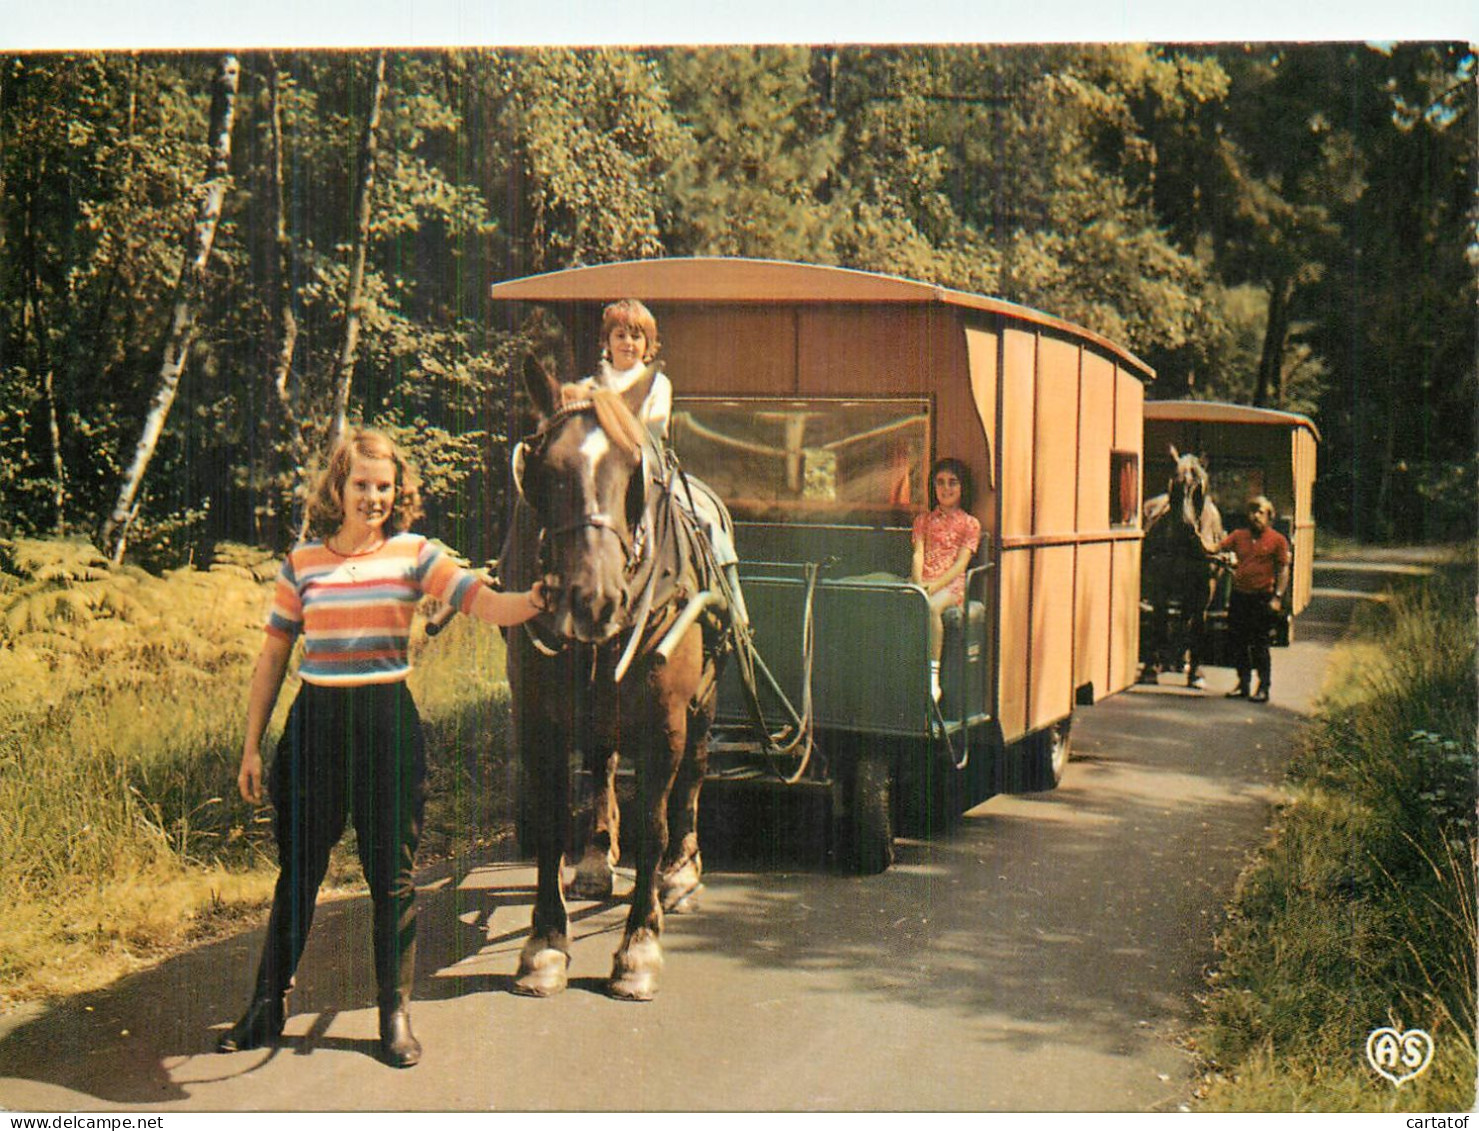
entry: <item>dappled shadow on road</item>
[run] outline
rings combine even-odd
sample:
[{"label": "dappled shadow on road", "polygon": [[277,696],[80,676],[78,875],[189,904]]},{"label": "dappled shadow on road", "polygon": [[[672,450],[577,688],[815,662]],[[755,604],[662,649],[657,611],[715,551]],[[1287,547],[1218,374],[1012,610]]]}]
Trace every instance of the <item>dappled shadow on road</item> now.
[{"label": "dappled shadow on road", "polygon": [[[897,866],[882,876],[866,878],[802,875],[752,885],[735,875],[736,892],[716,914],[673,927],[687,945],[713,949],[755,966],[826,971],[825,986],[970,1018],[992,1017],[1013,1041],[1019,1048],[1069,1032],[1109,1054],[1122,1052],[1138,1026],[1188,1020],[1212,950],[1222,906],[1248,853],[1263,840],[1272,791],[1297,714],[1267,707],[1250,722],[1248,704],[1137,694],[1103,706],[1110,719],[1054,794],[995,798],[974,810],[957,830],[930,843],[901,841]],[[1247,726],[1250,739],[1228,754],[1214,737]]]},{"label": "dappled shadow on road", "polygon": [[[3,1080],[33,1080],[107,1103],[161,1105],[184,1100],[205,1085],[254,1073],[278,1058],[340,1049],[378,1058],[375,1010],[377,996],[371,965],[371,909],[367,896],[321,901],[298,975],[287,1031],[276,1047],[217,1057],[216,1040],[247,1004],[263,939],[261,929],[196,948],[102,990],[81,995],[47,1008],[0,1039],[0,1106],[15,1107]],[[419,892],[417,977],[414,998],[421,1001],[510,991],[519,946],[528,928],[533,876],[531,868],[478,861],[457,869]],[[616,933],[626,908],[614,902],[575,906],[573,933],[578,939],[600,932]],[[487,874],[518,874],[522,882],[464,884],[465,873]],[[574,979],[575,991],[604,992],[600,979]]]}]

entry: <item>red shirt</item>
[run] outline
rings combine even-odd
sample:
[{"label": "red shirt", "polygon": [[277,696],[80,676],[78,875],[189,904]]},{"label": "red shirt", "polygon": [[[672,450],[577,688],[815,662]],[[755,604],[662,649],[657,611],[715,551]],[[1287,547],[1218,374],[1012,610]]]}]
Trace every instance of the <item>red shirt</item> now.
[{"label": "red shirt", "polygon": [[[981,528],[978,520],[972,515],[960,509],[948,513],[937,508],[915,517],[912,536],[915,544],[923,542],[925,550],[921,580],[928,582],[945,573],[954,563],[961,549],[968,548],[973,555],[979,543]],[[965,590],[965,574],[961,573],[946,587],[956,603],[963,601]]]},{"label": "red shirt", "polygon": [[1218,550],[1232,549],[1238,557],[1233,579],[1234,590],[1244,593],[1269,594],[1275,593],[1280,572],[1290,562],[1290,547],[1284,536],[1269,526],[1256,540],[1247,528],[1235,529],[1219,543]]}]

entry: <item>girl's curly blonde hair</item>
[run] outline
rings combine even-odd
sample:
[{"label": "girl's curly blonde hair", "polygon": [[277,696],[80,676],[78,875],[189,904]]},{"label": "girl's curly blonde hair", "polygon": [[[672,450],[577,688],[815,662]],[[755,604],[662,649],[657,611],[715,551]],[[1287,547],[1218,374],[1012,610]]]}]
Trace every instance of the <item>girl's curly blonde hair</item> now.
[{"label": "girl's curly blonde hair", "polygon": [[343,492],[355,456],[367,459],[390,459],[396,467],[396,497],[390,524],[395,533],[403,532],[424,514],[421,498],[419,474],[388,434],[374,429],[352,426],[336,445],[325,469],[317,478],[309,496],[307,508],[310,534],[325,538],[339,528],[344,519]]}]

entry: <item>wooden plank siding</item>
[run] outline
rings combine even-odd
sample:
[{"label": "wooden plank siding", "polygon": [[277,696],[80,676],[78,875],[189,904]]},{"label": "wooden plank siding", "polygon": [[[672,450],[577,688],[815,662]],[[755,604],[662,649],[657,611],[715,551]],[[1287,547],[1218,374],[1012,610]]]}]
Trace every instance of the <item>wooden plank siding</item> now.
[{"label": "wooden plank siding", "polygon": [[1111,452],[1141,456],[1143,387],[1138,375],[1081,342],[1038,328],[1008,327],[1002,331],[1000,397],[1000,647],[998,721],[1007,742],[1068,716],[1082,687],[1094,701],[1130,685],[1136,676],[1139,639],[1140,525],[1117,527],[1111,521]]},{"label": "wooden plank siding", "polygon": [[998,438],[1001,471],[997,492],[1000,502],[998,677],[997,721],[1007,742],[1026,733],[1030,714],[1029,692],[1032,676],[1032,557],[1034,464],[1031,440],[1035,432],[1037,355],[1038,337],[1034,331],[1008,325],[1002,336],[1002,360],[999,385],[1000,427]]},{"label": "wooden plank siding", "polygon": [[1296,616],[1306,608],[1312,597],[1316,522],[1313,513],[1313,485],[1316,479],[1317,441],[1314,431],[1302,428],[1295,431],[1293,464],[1295,481],[1295,505],[1293,523],[1294,540],[1300,550],[1295,556],[1292,586],[1290,612]]},{"label": "wooden plank siding", "polygon": [[[1104,695],[1124,690],[1134,682],[1138,673],[1140,618],[1139,612],[1142,539],[1137,508],[1133,536],[1115,542],[1111,568],[1111,656],[1109,682]],[[1121,365],[1115,365],[1115,432],[1112,443],[1115,451],[1135,454],[1141,481],[1136,496],[1144,498],[1143,457],[1144,423],[1143,419],[1144,387],[1138,376]]]}]

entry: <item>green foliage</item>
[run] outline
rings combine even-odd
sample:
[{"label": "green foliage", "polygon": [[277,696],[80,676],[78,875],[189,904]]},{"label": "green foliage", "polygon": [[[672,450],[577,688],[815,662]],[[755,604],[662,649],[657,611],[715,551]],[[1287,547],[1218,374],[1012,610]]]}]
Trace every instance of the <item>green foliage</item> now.
[{"label": "green foliage", "polygon": [[839,127],[826,111],[812,77],[812,51],[794,47],[706,48],[666,52],[659,58],[674,107],[688,137],[670,171],[672,243],[692,254],[832,262],[831,246],[845,216],[828,190],[839,154]]},{"label": "green foliage", "polygon": [[[382,123],[350,414],[423,440],[441,497],[434,532],[490,553],[504,509],[501,445],[509,416],[508,361],[523,339],[485,300],[489,281],[584,263],[673,254],[771,255],[883,271],[1016,300],[1080,322],[1134,349],[1160,371],[1157,395],[1215,396],[1314,412],[1326,440],[1317,505],[1323,522],[1385,537],[1461,537],[1474,527],[1475,273],[1464,252],[1474,243],[1473,55],[1461,46],[1314,44],[1204,48],[1127,45],[753,47],[392,53]],[[0,535],[92,530],[115,496],[154,386],[205,146],[213,58],[202,54],[7,55],[0,73]],[[186,373],[148,476],[130,543],[137,560],[158,569],[199,558],[220,538],[286,548],[303,471],[327,433],[332,375],[343,340],[353,200],[370,56],[359,51],[244,54],[230,184]],[[280,270],[269,89],[279,89],[287,274]],[[282,277],[298,333],[284,388],[274,387]]]},{"label": "green foliage", "polygon": [[[1330,688],[1326,710],[1309,731],[1291,772],[1293,799],[1281,816],[1276,839],[1242,881],[1219,945],[1225,959],[1216,975],[1202,1047],[1232,1082],[1212,1090],[1210,1103],[1220,1109],[1251,1110],[1271,1101],[1270,1080],[1284,1072],[1303,1095],[1300,1108],[1335,1110],[1467,1110],[1474,1102],[1476,922],[1475,862],[1479,716],[1474,679],[1476,654],[1475,585],[1471,563],[1401,592],[1367,620],[1342,677]],[[1438,1048],[1432,1072],[1394,1098],[1388,1082],[1372,1074],[1361,1057],[1366,1033],[1385,1024],[1426,1029]],[[1309,1085],[1320,1072],[1345,1083],[1316,1091]]]},{"label": "green foliage", "polygon": [[495,52],[476,82],[497,100],[501,191],[507,193],[509,210],[527,226],[505,232],[511,262],[524,272],[551,270],[575,264],[649,257],[663,253],[659,232],[663,203],[663,176],[684,146],[656,64],[636,53],[610,50],[576,51],[551,49],[531,52]]}]

